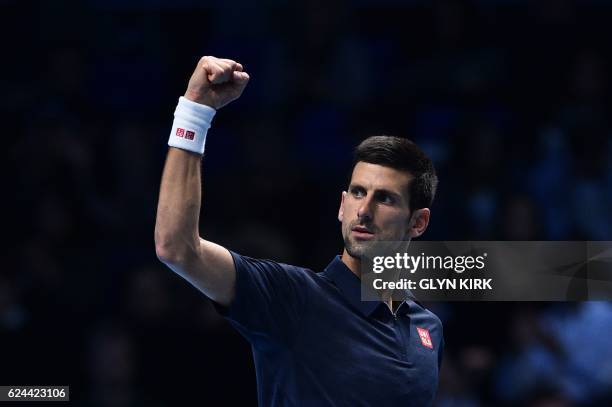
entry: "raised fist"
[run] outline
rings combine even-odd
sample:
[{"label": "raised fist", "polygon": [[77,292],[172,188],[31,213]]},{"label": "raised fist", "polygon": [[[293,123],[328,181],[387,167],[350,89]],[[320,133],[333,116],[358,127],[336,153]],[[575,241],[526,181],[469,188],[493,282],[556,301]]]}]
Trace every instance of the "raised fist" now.
[{"label": "raised fist", "polygon": [[241,64],[229,59],[223,59],[210,56],[204,56],[200,60],[190,79],[184,96],[188,99],[198,103],[207,105],[216,109],[219,109],[240,96],[245,88],[249,80],[249,75],[243,71],[243,67]]}]

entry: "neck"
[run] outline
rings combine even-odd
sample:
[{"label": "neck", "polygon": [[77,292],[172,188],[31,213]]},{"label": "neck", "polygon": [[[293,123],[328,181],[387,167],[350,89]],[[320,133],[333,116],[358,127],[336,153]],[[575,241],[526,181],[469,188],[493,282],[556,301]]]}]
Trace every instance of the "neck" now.
[{"label": "neck", "polygon": [[350,255],[349,254],[345,248],[344,250],[341,257],[341,261],[359,278],[361,278],[361,260]]},{"label": "neck", "polygon": [[[352,256],[344,249],[341,257],[341,261],[351,270],[351,272],[361,279],[361,260]],[[385,303],[391,310],[393,313],[393,302],[389,292],[385,292],[382,296],[381,301]]]}]

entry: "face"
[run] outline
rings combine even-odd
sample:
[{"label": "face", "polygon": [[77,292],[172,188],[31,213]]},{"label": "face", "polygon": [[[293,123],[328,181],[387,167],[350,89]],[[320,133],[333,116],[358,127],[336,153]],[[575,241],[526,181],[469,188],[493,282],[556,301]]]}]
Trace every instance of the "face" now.
[{"label": "face", "polygon": [[342,223],[342,232],[346,253],[355,258],[361,258],[374,241],[406,241],[423,233],[429,221],[429,208],[420,209],[411,213],[409,206],[409,184],[412,180],[412,176],[406,172],[383,166],[359,161],[354,168],[348,190],[342,193],[342,198],[338,218]]}]

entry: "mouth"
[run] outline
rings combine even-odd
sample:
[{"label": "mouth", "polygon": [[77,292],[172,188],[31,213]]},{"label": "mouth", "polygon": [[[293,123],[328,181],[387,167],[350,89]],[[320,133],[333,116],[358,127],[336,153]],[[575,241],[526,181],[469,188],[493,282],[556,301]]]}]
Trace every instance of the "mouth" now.
[{"label": "mouth", "polygon": [[356,239],[363,240],[368,240],[373,238],[374,236],[374,232],[367,228],[363,226],[356,226],[351,229],[353,235]]}]

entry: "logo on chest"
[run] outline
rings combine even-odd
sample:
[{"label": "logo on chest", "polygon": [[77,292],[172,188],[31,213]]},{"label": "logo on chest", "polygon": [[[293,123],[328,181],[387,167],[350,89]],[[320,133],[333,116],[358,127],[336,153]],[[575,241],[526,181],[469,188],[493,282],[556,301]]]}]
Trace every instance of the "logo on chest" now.
[{"label": "logo on chest", "polygon": [[431,349],[433,349],[433,346],[430,335],[429,330],[425,328],[417,327],[417,331],[419,335],[422,345]]}]

